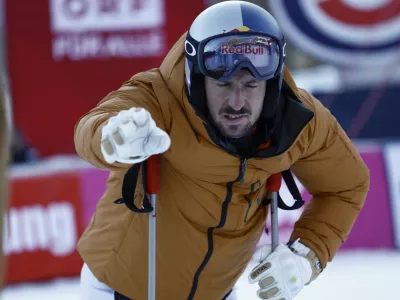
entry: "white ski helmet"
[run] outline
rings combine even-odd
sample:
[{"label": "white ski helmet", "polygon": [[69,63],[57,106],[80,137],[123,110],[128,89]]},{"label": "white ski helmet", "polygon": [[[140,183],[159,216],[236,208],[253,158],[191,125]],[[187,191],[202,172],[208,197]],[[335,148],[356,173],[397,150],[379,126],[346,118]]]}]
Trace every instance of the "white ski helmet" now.
[{"label": "white ski helmet", "polygon": [[211,6],[198,15],[190,27],[185,42],[185,79],[188,97],[196,112],[202,117],[207,115],[205,99],[196,96],[198,89],[204,88],[204,84],[194,84],[196,80],[209,76],[223,81],[231,79],[239,70],[246,69],[258,80],[268,80],[266,95],[262,115],[267,118],[271,117],[278,103],[282,82],[282,75],[285,57],[285,41],[281,30],[276,20],[264,9],[254,4],[242,1],[226,1]]}]

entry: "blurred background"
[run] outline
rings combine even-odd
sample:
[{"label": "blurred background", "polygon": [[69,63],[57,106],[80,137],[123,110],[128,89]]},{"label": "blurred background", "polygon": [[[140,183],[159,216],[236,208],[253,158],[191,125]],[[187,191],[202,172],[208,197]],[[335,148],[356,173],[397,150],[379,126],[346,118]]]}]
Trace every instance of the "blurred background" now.
[{"label": "blurred background", "polygon": [[[79,274],[82,262],[75,249],[76,243],[88,222],[104,189],[107,172],[95,169],[76,156],[73,138],[74,125],[80,117],[97,104],[102,98],[136,73],[159,66],[167,52],[202,10],[219,1],[207,0],[0,0],[0,76],[13,125],[9,169],[10,188],[4,225],[3,251],[6,258],[5,287],[0,295],[0,300],[23,299],[79,299]],[[297,299],[397,299],[397,280],[400,274],[400,100],[400,0],[258,0],[253,2],[267,9],[280,23],[287,40],[287,65],[299,87],[305,88],[330,109],[357,147],[371,171],[371,188],[365,205],[348,239],[321,277],[304,291]],[[286,240],[301,211],[280,213],[280,233],[282,241]],[[238,284],[237,293],[239,299],[255,299],[255,288],[248,285],[244,274]],[[310,199],[307,191],[299,184],[305,198]],[[270,241],[264,235],[260,243]],[[288,191],[282,187],[283,198]]]}]

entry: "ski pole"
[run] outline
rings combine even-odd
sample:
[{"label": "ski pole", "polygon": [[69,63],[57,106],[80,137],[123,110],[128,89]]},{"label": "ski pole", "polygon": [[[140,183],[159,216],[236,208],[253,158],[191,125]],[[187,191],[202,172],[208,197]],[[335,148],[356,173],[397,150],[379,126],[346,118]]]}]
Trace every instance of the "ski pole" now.
[{"label": "ski pole", "polygon": [[276,247],[277,247],[279,243],[278,226],[278,191],[280,190],[282,179],[281,173],[271,175],[268,179],[266,187],[268,191],[272,192],[271,207],[271,229],[272,251],[274,251]]},{"label": "ski pole", "polygon": [[156,300],[156,196],[159,191],[158,163],[157,156],[153,156],[148,157],[146,168],[146,184],[147,182],[146,190],[150,197],[150,202],[153,209],[149,215],[149,245],[148,268],[148,300]]}]

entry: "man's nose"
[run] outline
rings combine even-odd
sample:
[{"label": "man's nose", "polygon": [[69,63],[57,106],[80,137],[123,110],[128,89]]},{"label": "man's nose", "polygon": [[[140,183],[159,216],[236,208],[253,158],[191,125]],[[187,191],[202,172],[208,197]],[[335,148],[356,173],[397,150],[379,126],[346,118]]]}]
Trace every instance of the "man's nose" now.
[{"label": "man's nose", "polygon": [[232,108],[238,111],[245,105],[245,97],[240,87],[236,87],[230,96],[228,103]]}]

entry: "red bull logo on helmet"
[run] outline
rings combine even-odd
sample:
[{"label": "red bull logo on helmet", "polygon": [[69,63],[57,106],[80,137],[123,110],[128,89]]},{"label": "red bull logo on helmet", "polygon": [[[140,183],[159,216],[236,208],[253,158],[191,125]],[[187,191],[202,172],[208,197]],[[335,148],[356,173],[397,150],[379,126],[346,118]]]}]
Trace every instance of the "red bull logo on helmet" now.
[{"label": "red bull logo on helmet", "polygon": [[254,32],[253,30],[246,26],[240,26],[232,30],[228,31],[229,32]]},{"label": "red bull logo on helmet", "polygon": [[242,43],[240,44],[236,44],[232,45],[228,44],[223,44],[221,47],[221,54],[244,54],[263,55],[264,53],[264,49],[261,45],[246,43]]}]

